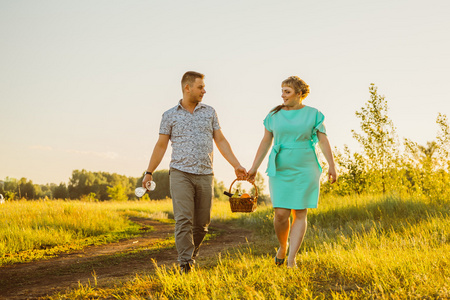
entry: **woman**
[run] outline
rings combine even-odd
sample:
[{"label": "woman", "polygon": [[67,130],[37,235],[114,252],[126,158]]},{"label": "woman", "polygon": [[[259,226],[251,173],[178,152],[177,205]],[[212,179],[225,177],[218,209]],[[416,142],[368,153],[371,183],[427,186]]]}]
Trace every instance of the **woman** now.
[{"label": "woman", "polygon": [[[269,178],[269,189],[275,213],[274,224],[276,235],[280,244],[275,259],[275,264],[280,265],[284,264],[288,248],[288,237],[290,241],[287,267],[296,267],[296,256],[300,247],[307,228],[307,208],[317,208],[319,193],[319,180],[322,170],[316,155],[315,146],[318,143],[329,165],[328,177],[334,184],[337,176],[330,144],[327,138],[324,123],[324,115],[316,109],[302,103],[309,93],[309,86],[297,76],[292,76],[282,82],[282,96],[284,103],[274,108],[264,120],[265,132],[257,152],[252,166],[248,173],[248,180],[253,182],[258,169],[272,144],[274,142],[269,158],[267,171]],[[292,212],[293,220],[291,226],[289,218]]]}]

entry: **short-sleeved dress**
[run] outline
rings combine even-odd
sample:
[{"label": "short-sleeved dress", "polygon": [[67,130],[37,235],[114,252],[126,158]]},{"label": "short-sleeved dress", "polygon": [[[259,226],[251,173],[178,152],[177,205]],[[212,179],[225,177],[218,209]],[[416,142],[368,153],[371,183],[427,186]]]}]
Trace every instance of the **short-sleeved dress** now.
[{"label": "short-sleeved dress", "polygon": [[317,158],[315,147],[318,141],[317,131],[327,134],[323,123],[324,119],[324,115],[318,110],[309,106],[305,106],[301,109],[297,110],[281,110],[274,114],[270,112],[264,120],[264,125],[267,130],[273,133],[274,140],[272,150],[269,156],[268,166],[266,171],[269,177],[269,188],[273,206],[277,208],[297,209],[316,208],[318,204],[319,192],[320,186],[319,181],[322,170]]}]

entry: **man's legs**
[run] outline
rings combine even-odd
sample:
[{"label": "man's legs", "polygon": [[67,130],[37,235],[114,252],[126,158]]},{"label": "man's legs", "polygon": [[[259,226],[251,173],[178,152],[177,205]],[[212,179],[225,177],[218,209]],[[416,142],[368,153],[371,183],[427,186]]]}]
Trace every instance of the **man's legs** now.
[{"label": "man's legs", "polygon": [[187,264],[192,265],[196,256],[198,255],[198,250],[208,230],[208,226],[210,222],[210,216],[212,207],[213,189],[213,175],[196,175],[187,173],[173,169],[170,170],[170,186],[174,213],[174,217],[176,222],[175,229],[175,240],[178,253],[178,260],[181,266]]},{"label": "man's legs", "polygon": [[194,202],[195,191],[194,186],[190,178],[189,174],[174,169],[170,169],[170,188],[173,205],[174,217],[176,222],[175,229],[175,241],[178,254],[178,260],[181,266],[186,264],[193,265],[192,254],[194,250],[194,245],[192,229],[195,205]]},{"label": "man's legs", "polygon": [[194,259],[197,257],[200,246],[205,236],[208,231],[208,227],[210,223],[210,219],[212,207],[213,191],[213,175],[195,175],[196,178],[195,183],[195,207],[193,227],[194,253],[193,251],[192,258]]}]

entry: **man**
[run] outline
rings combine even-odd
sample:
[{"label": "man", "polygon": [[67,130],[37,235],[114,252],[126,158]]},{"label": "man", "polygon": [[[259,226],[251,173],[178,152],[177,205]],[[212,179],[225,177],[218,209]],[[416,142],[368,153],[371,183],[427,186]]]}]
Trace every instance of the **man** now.
[{"label": "man", "polygon": [[247,175],[245,168],[240,165],[232,150],[230,145],[222,133],[215,110],[210,106],[201,103],[205,92],[204,74],[190,71],[184,74],[181,81],[183,97],[176,106],[165,112],[162,117],[159,133],[159,138],[155,146],[146,172],[143,181],[143,186],[152,179],[152,174],[160,163],[166,151],[170,139],[172,143],[172,155],[170,165],[170,188],[176,224],[175,229],[175,239],[181,271],[188,273],[194,263],[200,246],[208,230],[212,205],[213,191],[213,140],[224,158],[234,167],[236,175],[239,179],[245,179]]}]

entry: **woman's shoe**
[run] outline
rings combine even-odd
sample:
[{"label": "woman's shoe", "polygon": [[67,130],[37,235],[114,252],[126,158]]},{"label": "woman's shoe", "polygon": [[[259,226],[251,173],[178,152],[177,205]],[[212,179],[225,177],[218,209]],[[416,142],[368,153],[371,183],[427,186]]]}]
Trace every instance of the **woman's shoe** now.
[{"label": "woman's shoe", "polygon": [[275,265],[278,266],[282,266],[284,264],[285,260],[285,258],[281,259],[280,259],[276,257],[275,258]]}]

